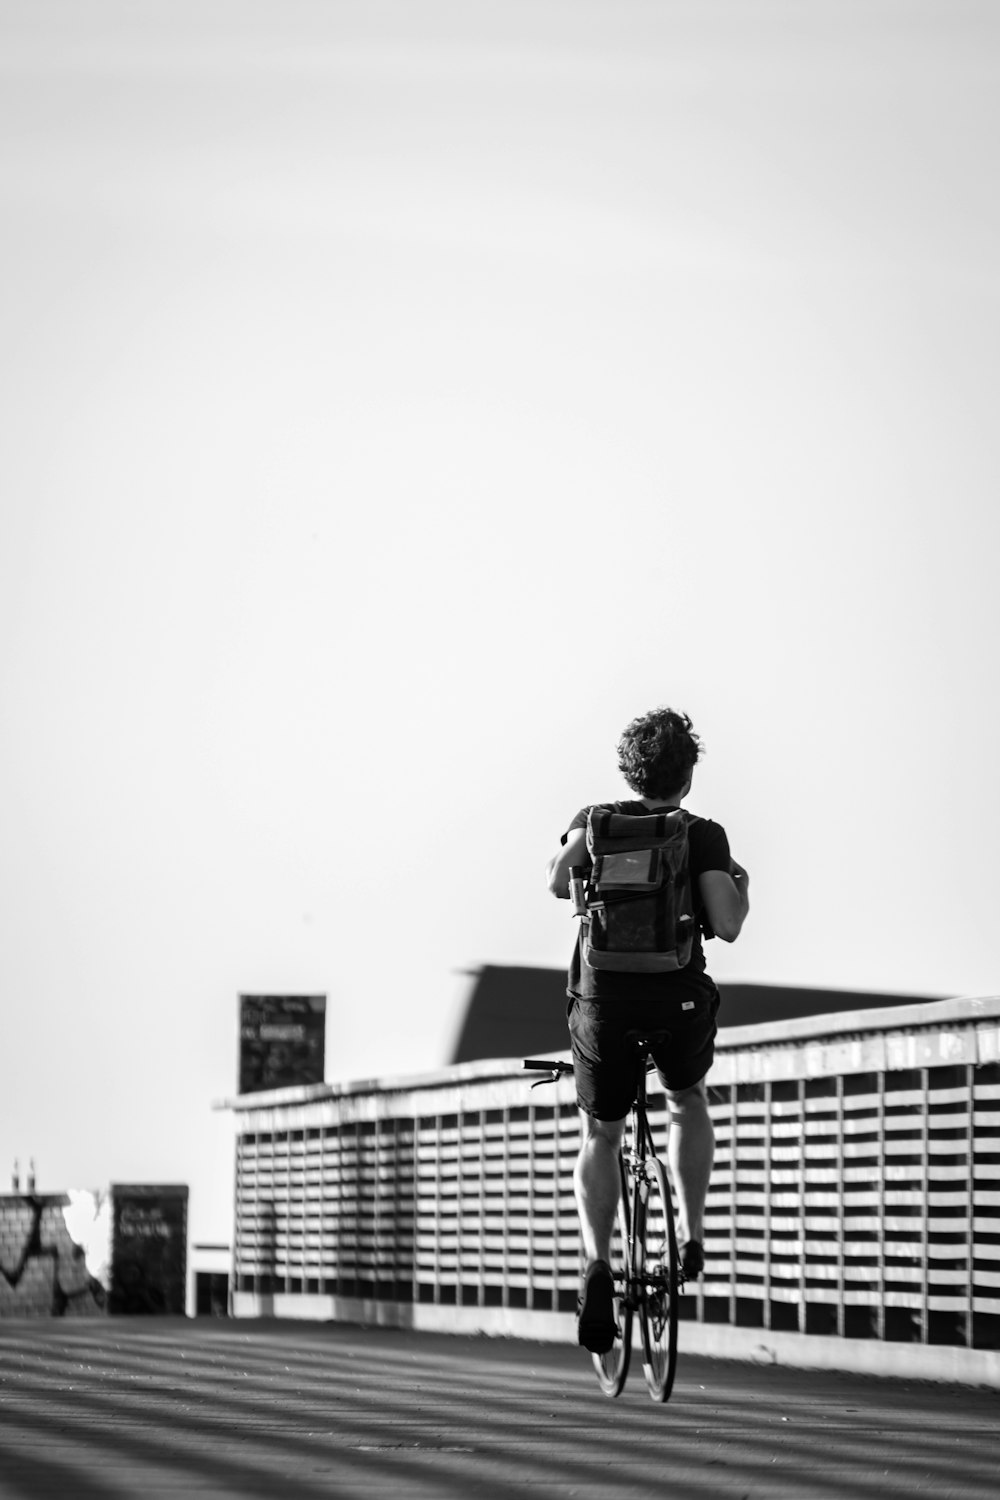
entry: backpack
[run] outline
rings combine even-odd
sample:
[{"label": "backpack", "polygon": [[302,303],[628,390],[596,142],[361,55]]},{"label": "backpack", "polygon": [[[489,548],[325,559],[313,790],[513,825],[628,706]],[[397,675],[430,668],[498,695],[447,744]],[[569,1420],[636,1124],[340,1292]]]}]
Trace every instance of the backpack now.
[{"label": "backpack", "polygon": [[621,814],[599,804],[589,811],[586,833],[587,846],[593,865],[587,876],[582,952],[583,960],[593,968],[628,973],[660,974],[679,970],[689,963],[696,928],[689,873],[688,813],[678,808],[644,815]]}]

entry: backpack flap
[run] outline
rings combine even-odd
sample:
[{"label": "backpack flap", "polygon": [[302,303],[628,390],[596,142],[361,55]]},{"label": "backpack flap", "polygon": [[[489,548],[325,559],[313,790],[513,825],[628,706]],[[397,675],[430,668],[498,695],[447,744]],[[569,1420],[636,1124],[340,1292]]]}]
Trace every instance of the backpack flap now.
[{"label": "backpack flap", "polygon": [[644,816],[612,813],[608,808],[594,807],[588,816],[587,841],[593,864],[589,882],[590,895],[583,937],[583,960],[593,967],[626,973],[667,973],[684,967],[690,959],[695,928],[688,870],[687,815],[679,809]]},{"label": "backpack flap", "polygon": [[614,892],[633,893],[648,892],[658,889],[662,881],[662,856],[660,850],[647,848],[602,854],[595,856],[591,883],[602,896]]}]

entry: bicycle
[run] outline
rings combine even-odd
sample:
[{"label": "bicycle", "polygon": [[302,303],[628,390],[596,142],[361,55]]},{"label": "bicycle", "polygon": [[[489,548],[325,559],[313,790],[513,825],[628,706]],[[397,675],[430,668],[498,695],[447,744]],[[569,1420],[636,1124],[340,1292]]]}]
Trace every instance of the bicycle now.
[{"label": "bicycle", "polygon": [[[631,1357],[633,1317],[638,1314],[642,1338],[644,1375],[651,1400],[665,1403],[670,1397],[676,1370],[678,1323],[678,1299],[684,1283],[679,1261],[671,1193],[665,1169],[656,1154],[646,1107],[646,1075],[652,1068],[650,1049],[669,1039],[668,1032],[630,1033],[641,1061],[637,1093],[619,1160],[621,1187],[615,1232],[612,1239],[611,1265],[615,1289],[616,1338],[610,1352],[591,1355],[601,1389],[609,1397],[618,1397],[625,1385]],[[536,1087],[573,1072],[572,1064],[561,1060],[524,1059],[524,1069],[549,1073],[531,1086]]]}]

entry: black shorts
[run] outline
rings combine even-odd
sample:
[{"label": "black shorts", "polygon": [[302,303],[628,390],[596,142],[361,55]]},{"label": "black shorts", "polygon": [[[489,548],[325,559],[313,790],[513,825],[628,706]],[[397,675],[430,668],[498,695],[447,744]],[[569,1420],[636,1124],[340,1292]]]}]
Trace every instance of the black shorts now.
[{"label": "black shorts", "polygon": [[601,1121],[624,1119],[635,1099],[639,1075],[636,1057],[625,1041],[627,1031],[670,1031],[670,1040],[653,1051],[653,1059],[668,1090],[677,1091],[692,1087],[706,1075],[713,1063],[719,993],[712,979],[701,973],[694,984],[678,987],[677,994],[654,1002],[570,1000],[568,1014],[579,1109]]}]

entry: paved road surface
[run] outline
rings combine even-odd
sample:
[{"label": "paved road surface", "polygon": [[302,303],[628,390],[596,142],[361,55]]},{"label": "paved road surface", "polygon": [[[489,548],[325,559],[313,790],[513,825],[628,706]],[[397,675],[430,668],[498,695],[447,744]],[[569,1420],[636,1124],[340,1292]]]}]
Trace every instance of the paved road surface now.
[{"label": "paved road surface", "polygon": [[98,1500],[114,1497],[340,1497],[385,1500],[516,1500],[527,1496],[677,1500],[779,1500],[880,1500],[886,1496],[994,1499],[1000,1491],[998,1392],[760,1367],[683,1356],[673,1398],[665,1408],[649,1402],[637,1362],[623,1397],[611,1402],[599,1393],[586,1356],[570,1347],[309,1324],[114,1319],[110,1320],[0,1323],[0,1496]]}]

